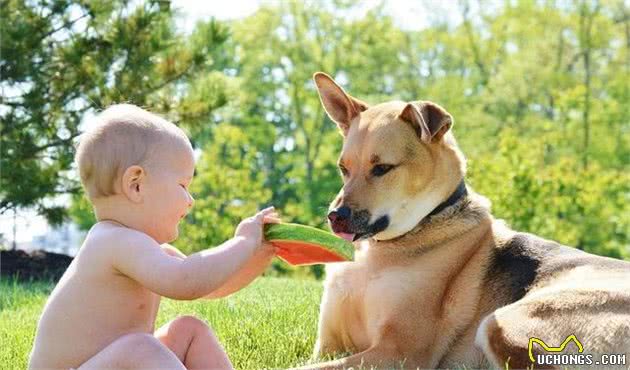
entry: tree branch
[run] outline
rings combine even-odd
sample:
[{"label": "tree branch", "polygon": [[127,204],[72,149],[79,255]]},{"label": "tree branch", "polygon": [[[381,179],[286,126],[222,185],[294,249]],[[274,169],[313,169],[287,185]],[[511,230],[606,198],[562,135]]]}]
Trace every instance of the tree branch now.
[{"label": "tree branch", "polygon": [[37,43],[39,43],[48,37],[62,30],[70,27],[80,20],[88,16],[89,16],[89,12],[88,12],[75,19],[63,24],[60,26],[50,31],[43,35],[38,39]]}]

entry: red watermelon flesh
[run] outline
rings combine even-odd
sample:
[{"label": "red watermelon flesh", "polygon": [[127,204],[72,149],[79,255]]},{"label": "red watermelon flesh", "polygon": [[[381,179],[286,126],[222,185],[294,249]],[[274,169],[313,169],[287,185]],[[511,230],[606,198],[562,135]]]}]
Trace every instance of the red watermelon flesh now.
[{"label": "red watermelon flesh", "polygon": [[321,263],[340,262],[348,261],[345,258],[324,248],[311,244],[303,242],[287,240],[275,240],[271,243],[278,248],[277,255],[288,263],[294,265],[305,265]]},{"label": "red watermelon flesh", "polygon": [[349,261],[353,258],[354,250],[354,246],[345,240],[325,231],[307,226],[295,224],[267,224],[265,227],[265,238],[277,248],[277,255],[288,263],[294,265],[309,265],[314,264]]}]

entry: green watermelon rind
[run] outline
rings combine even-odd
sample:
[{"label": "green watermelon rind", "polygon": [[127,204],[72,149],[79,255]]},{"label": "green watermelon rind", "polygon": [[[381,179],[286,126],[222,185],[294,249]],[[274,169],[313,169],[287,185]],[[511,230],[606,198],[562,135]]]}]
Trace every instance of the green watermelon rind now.
[{"label": "green watermelon rind", "polygon": [[275,240],[293,241],[310,244],[316,246],[320,246],[349,260],[354,259],[354,248],[353,244],[331,233],[312,227],[304,225],[289,223],[282,223],[278,224],[265,224],[265,239],[271,242]]}]

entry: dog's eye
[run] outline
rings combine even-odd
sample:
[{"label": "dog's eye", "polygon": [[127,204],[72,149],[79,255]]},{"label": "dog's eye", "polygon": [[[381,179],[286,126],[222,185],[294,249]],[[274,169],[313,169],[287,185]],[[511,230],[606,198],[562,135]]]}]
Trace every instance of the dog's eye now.
[{"label": "dog's eye", "polygon": [[373,167],[371,172],[373,176],[379,177],[383,176],[395,167],[394,165],[382,164],[380,164]]}]

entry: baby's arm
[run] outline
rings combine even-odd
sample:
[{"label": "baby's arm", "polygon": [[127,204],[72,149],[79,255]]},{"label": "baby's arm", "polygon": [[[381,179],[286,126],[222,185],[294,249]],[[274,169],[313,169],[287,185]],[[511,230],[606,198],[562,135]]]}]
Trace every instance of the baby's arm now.
[{"label": "baby's arm", "polygon": [[[210,299],[221,298],[240,290],[246,286],[265,271],[275,255],[274,247],[268,243],[264,243],[262,247],[254,252],[254,255],[247,261],[245,265],[227,280],[225,284],[218,288],[214,291],[204,297]],[[187,256],[174,247],[168,244],[163,244],[162,247],[167,254],[177,257],[184,260]]]},{"label": "baby's arm", "polygon": [[204,297],[205,298],[212,299],[224,297],[233,293],[243,288],[253,281],[257,277],[261,275],[267,268],[275,255],[274,247],[268,243],[263,243],[262,247],[254,252],[254,254],[242,268],[227,280],[225,284]]},{"label": "baby's arm", "polygon": [[[160,295],[176,299],[196,299],[211,294],[227,283],[238,271],[242,270],[255,252],[265,250],[268,245],[263,242],[263,224],[270,222],[280,222],[272,206],[242,221],[237,228],[234,238],[227,241],[220,246],[209,250],[205,250],[186,257],[174,248],[169,246],[163,248],[145,234],[129,230],[120,236],[120,243],[114,244],[119,247],[114,255],[113,265],[117,270],[135,280],[150,290]],[[250,282],[257,275],[249,276],[256,271],[263,272],[259,265],[256,270],[245,269],[243,277],[235,279],[235,283],[230,283],[228,289],[222,291],[234,291]]]},{"label": "baby's arm", "polygon": [[210,294],[226,283],[233,274],[242,268],[251,257],[258,246],[255,240],[249,240],[243,237],[238,237],[228,240],[220,246],[209,250],[205,250],[184,258],[172,252],[168,253],[151,238],[138,232],[128,232],[118,241],[116,251],[113,257],[113,265],[119,272],[135,280],[148,289],[160,295],[175,299],[195,299]]}]

